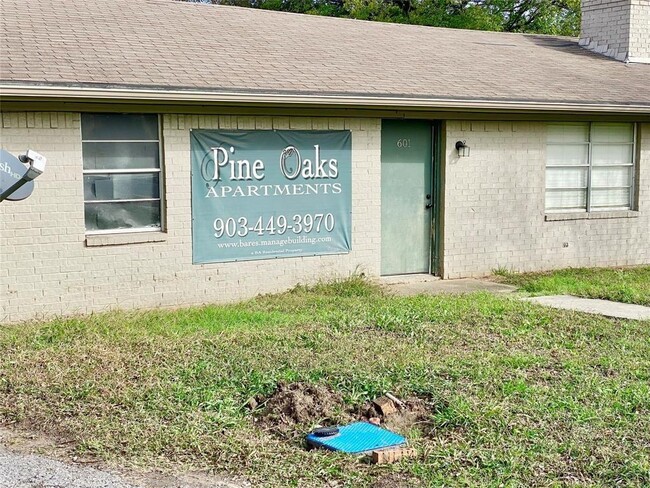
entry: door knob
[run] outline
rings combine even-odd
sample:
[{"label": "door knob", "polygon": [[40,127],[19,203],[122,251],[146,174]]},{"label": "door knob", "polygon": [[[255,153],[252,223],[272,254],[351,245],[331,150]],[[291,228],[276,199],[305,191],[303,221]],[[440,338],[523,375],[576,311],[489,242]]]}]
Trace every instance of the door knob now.
[{"label": "door knob", "polygon": [[427,209],[431,209],[433,205],[431,203],[427,203],[425,207]]}]

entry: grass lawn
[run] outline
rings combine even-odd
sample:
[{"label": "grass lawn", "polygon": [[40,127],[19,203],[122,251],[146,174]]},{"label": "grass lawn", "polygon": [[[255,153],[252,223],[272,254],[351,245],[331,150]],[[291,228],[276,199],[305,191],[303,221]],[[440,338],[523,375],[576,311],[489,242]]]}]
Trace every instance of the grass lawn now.
[{"label": "grass lawn", "polygon": [[[512,297],[482,294],[436,297],[390,297],[358,278],[339,283],[303,288],[230,306],[210,306],[169,311],[117,312],[40,323],[0,327],[0,422],[73,439],[79,453],[127,465],[173,468],[205,468],[248,477],[255,486],[324,486],[326,481],[338,481],[337,486],[549,486],[553,485],[640,486],[650,485],[650,322],[615,320],[535,306]],[[264,401],[252,412],[248,400],[271,396],[280,382],[318,384],[341,393],[341,415],[388,391],[400,397],[419,396],[431,407],[426,419],[404,430],[419,457],[395,465],[373,466],[344,455],[304,449],[303,433],[322,419],[315,418],[281,433],[254,419],[265,409]]]},{"label": "grass lawn", "polygon": [[582,297],[603,299],[650,306],[650,266],[640,266],[642,267],[619,268],[572,268],[540,273],[523,273],[519,274],[501,270],[497,272],[500,281],[518,286],[524,291],[537,295],[547,295],[566,294]]}]

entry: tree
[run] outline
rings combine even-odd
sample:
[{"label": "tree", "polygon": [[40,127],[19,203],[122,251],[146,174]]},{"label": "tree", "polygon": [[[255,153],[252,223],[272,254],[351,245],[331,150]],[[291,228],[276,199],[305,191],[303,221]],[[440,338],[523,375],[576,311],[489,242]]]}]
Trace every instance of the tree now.
[{"label": "tree", "polygon": [[197,2],[241,6],[247,7],[368,20],[444,27],[513,32],[537,33],[559,35],[578,36],[580,26],[580,0],[188,0]]}]

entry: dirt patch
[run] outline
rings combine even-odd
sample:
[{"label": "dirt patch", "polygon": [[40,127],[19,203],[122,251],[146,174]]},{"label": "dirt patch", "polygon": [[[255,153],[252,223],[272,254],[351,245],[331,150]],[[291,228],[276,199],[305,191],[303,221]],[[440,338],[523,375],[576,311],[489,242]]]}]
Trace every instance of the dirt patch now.
[{"label": "dirt patch", "polygon": [[189,472],[178,474],[174,474],[158,472],[149,472],[145,473],[131,474],[126,477],[129,481],[136,483],[143,488],[251,488],[250,484],[242,480],[234,481],[216,475],[200,472]]},{"label": "dirt patch", "polygon": [[[34,454],[48,456],[63,460],[72,459],[75,455],[75,449],[76,443],[61,436],[54,436],[38,433],[37,429],[31,430],[24,428],[9,428],[8,426],[0,425],[0,447],[3,447],[13,452],[23,454]],[[88,461],[84,459],[81,461]]]},{"label": "dirt patch", "polygon": [[411,428],[416,427],[427,435],[431,430],[431,415],[441,408],[441,404],[430,399],[411,396],[396,404],[393,412],[387,415],[371,400],[358,407],[350,407],[345,405],[341,394],[326,386],[299,382],[290,384],[280,383],[274,393],[267,398],[257,398],[254,404],[257,408],[256,419],[263,428],[282,435],[303,435],[307,430],[317,425],[324,426],[336,425],[360,420],[377,424],[386,429],[405,435]]},{"label": "dirt patch", "polygon": [[265,400],[261,399],[257,401],[261,404],[260,414],[256,417],[263,425],[280,434],[289,434],[297,424],[313,426],[318,425],[330,425],[346,421],[353,420],[346,411],[342,396],[338,393],[323,385],[311,384],[299,382],[290,384],[280,383],[275,393]]},{"label": "dirt patch", "polygon": [[356,412],[358,420],[371,421],[371,419],[379,419],[381,426],[387,429],[403,435],[407,433],[410,428],[417,427],[426,433],[430,431],[430,418],[433,413],[441,407],[438,404],[429,399],[412,396],[402,400],[403,405],[396,405],[396,412],[389,415],[384,415],[378,407],[372,402],[367,402]]}]

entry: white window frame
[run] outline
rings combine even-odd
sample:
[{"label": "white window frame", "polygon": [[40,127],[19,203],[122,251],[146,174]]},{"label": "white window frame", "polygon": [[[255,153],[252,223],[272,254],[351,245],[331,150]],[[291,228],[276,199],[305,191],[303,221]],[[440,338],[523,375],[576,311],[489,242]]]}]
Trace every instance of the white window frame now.
[{"label": "white window frame", "polygon": [[[162,117],[157,113],[157,118],[158,138],[155,140],[87,140],[83,138],[83,127],[81,130],[82,156],[82,167],[83,165],[83,143],[157,143],[158,147],[159,168],[111,169],[93,169],[91,170],[83,169],[82,184],[84,184],[84,180],[83,176],[94,174],[159,174],[159,198],[127,199],[105,200],[86,200],[84,195],[84,210],[86,204],[101,203],[117,203],[136,202],[159,201],[160,211],[160,226],[154,227],[139,227],[115,229],[91,230],[85,229],[85,235],[124,234],[131,233],[164,232],[165,211],[163,164]],[[140,113],[132,112],[125,112],[124,115],[140,115]]]},{"label": "white window frame", "polygon": [[[591,204],[592,196],[592,171],[593,167],[592,152],[592,129],[594,122],[554,122],[553,125],[578,125],[587,124],[589,137],[587,142],[579,143],[559,143],[546,142],[546,147],[555,145],[562,146],[572,145],[587,146],[587,164],[577,165],[549,165],[547,160],[545,164],[545,181],[546,183],[546,169],[551,168],[587,168],[587,186],[583,188],[575,188],[569,187],[559,188],[548,188],[545,183],[545,195],[548,191],[575,190],[586,190],[586,202],[585,209],[555,208],[547,208],[545,203],[545,213],[573,213],[580,212],[589,213],[593,212],[624,211],[631,211],[635,209],[635,195],[637,171],[637,147],[638,123],[622,122],[632,124],[633,134],[633,140],[629,143],[594,143],[598,145],[622,145],[624,144],[632,146],[632,156],[630,164],[620,165],[598,165],[599,168],[615,167],[617,168],[626,167],[630,168],[631,173],[629,203],[628,207],[612,207],[592,208]],[[627,189],[628,187],[599,187],[599,189]],[[609,122],[595,122],[606,124]]]}]

